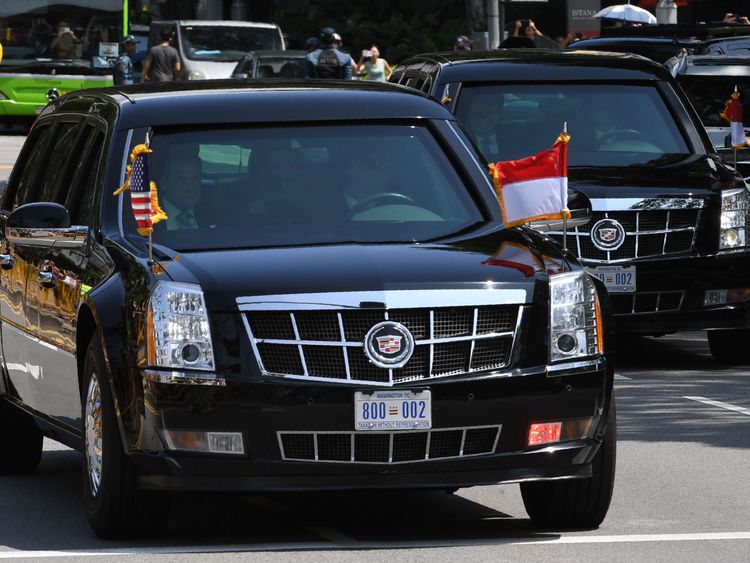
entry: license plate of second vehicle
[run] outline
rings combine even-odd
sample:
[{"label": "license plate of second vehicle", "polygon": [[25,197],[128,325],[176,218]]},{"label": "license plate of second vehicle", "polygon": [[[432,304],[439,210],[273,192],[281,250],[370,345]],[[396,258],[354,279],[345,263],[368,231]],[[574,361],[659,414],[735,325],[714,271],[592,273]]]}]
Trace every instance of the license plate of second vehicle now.
[{"label": "license plate of second vehicle", "polygon": [[608,291],[612,293],[632,293],[636,291],[636,266],[625,267],[613,266],[607,266],[605,267],[587,268],[587,271],[593,276],[597,278],[604,283]]},{"label": "license plate of second vehicle", "polygon": [[430,429],[432,421],[431,404],[431,391],[427,390],[414,391],[404,390],[379,390],[370,392],[355,392],[354,398],[355,414],[355,431],[390,431],[401,430]]}]

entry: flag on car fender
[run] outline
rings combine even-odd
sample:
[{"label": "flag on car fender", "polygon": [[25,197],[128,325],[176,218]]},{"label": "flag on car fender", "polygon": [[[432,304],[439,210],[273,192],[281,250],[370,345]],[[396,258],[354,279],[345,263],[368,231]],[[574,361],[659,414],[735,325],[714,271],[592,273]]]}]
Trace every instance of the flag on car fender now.
[{"label": "flag on car fender", "polygon": [[735,85],[735,90],[725,104],[725,107],[721,117],[729,122],[731,130],[730,137],[730,141],[732,148],[737,149],[744,147],[748,144],[744,129],[743,120],[743,107],[740,98],[740,94]]},{"label": "flag on car fender", "polygon": [[567,147],[570,137],[565,133],[560,133],[553,147],[532,156],[512,161],[502,161],[488,165],[501,210],[503,222],[507,228],[537,220],[549,220],[569,218],[567,186]]},{"label": "flag on car fender", "polygon": [[130,163],[126,169],[125,183],[112,194],[117,195],[126,190],[130,190],[132,210],[138,225],[138,233],[144,236],[150,235],[153,230],[153,224],[168,218],[158,203],[158,195],[155,182],[150,180],[149,169],[149,160],[148,156],[153,151],[145,144],[140,144],[134,147],[130,155]]}]

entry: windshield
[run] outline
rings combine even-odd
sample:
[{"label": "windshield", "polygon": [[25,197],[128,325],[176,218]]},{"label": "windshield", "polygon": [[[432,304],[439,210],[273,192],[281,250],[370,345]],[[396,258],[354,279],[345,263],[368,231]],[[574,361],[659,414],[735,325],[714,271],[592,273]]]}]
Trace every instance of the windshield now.
[{"label": "windshield", "polygon": [[248,51],[259,50],[277,50],[284,49],[277,28],[260,27],[232,26],[201,26],[191,25],[181,27],[181,37],[182,49],[187,59],[223,62],[238,62]]},{"label": "windshield", "polygon": [[[286,245],[421,241],[447,236],[482,220],[481,214],[453,166],[428,129],[422,127],[393,125],[385,126],[354,125],[348,126],[217,129],[194,131],[154,131],[149,167],[158,188],[160,202],[169,219],[154,226],[154,241],[178,251]],[[127,233],[136,233],[136,223],[126,202],[122,217]]]},{"label": "windshield", "polygon": [[[736,85],[741,95],[740,100],[746,104],[750,98],[750,76],[729,76],[683,75],[678,77],[678,81],[699,115],[705,127],[729,127],[729,123],[721,117],[727,100],[728,100]],[[745,126],[750,125],[750,111],[743,113],[743,121]]]},{"label": "windshield", "polygon": [[647,85],[593,84],[509,84],[466,87],[457,102],[456,114],[479,149],[488,161],[512,160],[535,154],[550,147],[566,122],[570,133],[569,166],[623,166],[642,165],[665,160],[668,156],[690,154],[689,149],[664,101],[655,87]]},{"label": "windshield", "polygon": [[123,0],[24,0],[0,1],[0,39],[3,49],[3,55],[0,67],[24,65],[34,66],[38,59],[73,60],[76,65],[90,66],[93,57],[110,56],[114,49],[115,57],[122,34]]}]

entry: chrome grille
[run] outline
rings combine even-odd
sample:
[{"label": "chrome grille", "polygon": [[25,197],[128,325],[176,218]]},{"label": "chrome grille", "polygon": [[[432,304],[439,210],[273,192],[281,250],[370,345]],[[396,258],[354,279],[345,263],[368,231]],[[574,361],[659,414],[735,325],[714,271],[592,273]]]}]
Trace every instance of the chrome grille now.
[{"label": "chrome grille", "polygon": [[[688,253],[692,251],[702,209],[688,209],[607,211],[594,211],[590,222],[586,226],[576,228],[568,232],[568,247],[579,259],[591,263],[613,263],[649,257]],[[603,218],[614,219],[622,225],[625,231],[625,240],[617,250],[607,251],[598,249],[591,240],[591,227]],[[563,237],[561,232],[550,232],[550,236],[561,244]]]},{"label": "chrome grille", "polygon": [[[433,378],[503,369],[509,365],[516,329],[520,321],[521,305],[516,303],[428,308],[331,308],[320,310],[306,308],[297,311],[291,302],[287,310],[279,311],[258,310],[240,305],[244,322],[258,363],[264,375],[279,376],[301,379],[387,386],[400,383],[428,380]],[[414,351],[408,362],[400,368],[380,368],[371,363],[365,352],[364,339],[370,328],[385,320],[399,322],[408,328],[414,338]]]},{"label": "chrome grille", "polygon": [[627,315],[678,311],[680,311],[684,297],[684,291],[665,291],[663,292],[639,292],[628,294],[610,294],[611,303],[614,315]]},{"label": "chrome grille", "polygon": [[279,431],[277,435],[282,460],[339,463],[393,464],[488,455],[495,452],[501,431],[501,425],[424,430],[419,431],[377,432],[301,432]]}]

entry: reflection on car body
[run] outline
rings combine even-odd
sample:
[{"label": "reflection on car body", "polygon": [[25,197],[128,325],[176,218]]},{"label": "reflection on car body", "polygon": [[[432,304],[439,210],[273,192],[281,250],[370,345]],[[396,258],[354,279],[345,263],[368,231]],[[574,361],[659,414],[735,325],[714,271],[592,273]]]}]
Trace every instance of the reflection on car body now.
[{"label": "reflection on car body", "polygon": [[[157,530],[166,523],[167,491],[279,491],[361,489],[443,489],[520,480],[526,509],[537,524],[560,527],[597,527],[609,508],[615,468],[612,325],[604,288],[552,242],[529,228],[503,229],[496,198],[481,160],[450,111],[420,94],[388,84],[315,81],[223,81],[132,86],[61,97],[42,114],[28,138],[1,205],[0,226],[7,235],[17,226],[32,230],[87,229],[85,240],[75,247],[49,246],[34,237],[5,239],[11,261],[0,272],[0,301],[5,371],[0,378],[1,471],[32,471],[40,459],[41,432],[83,451],[86,514],[97,535],[108,537]],[[169,219],[154,224],[152,245],[137,232],[128,192],[110,195],[124,181],[128,154],[149,140],[149,172]],[[75,283],[50,275],[38,283],[37,272],[52,273],[52,264]],[[59,163],[54,175],[43,174],[42,161]]]}]

